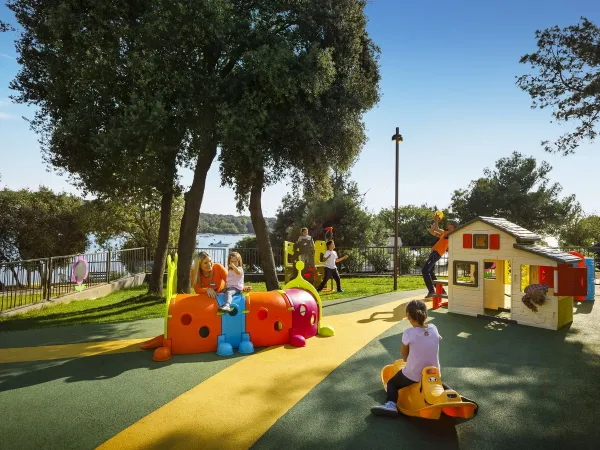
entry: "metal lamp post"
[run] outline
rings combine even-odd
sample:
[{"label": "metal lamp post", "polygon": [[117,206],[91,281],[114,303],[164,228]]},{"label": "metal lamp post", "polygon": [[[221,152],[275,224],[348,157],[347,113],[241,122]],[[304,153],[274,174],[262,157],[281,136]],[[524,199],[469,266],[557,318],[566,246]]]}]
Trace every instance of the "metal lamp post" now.
[{"label": "metal lamp post", "polygon": [[402,135],[399,134],[399,127],[396,127],[396,133],[392,136],[392,140],[396,142],[396,157],[395,180],[395,203],[394,226],[394,284],[393,288],[396,292],[397,288],[398,266],[398,191],[399,169],[399,143],[403,141]]}]

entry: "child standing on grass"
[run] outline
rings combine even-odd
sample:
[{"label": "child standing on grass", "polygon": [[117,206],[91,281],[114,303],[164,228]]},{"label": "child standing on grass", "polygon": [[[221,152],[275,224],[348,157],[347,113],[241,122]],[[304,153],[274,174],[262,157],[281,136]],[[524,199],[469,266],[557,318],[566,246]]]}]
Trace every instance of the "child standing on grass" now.
[{"label": "child standing on grass", "polygon": [[337,289],[338,294],[344,292],[341,287],[341,282],[338,270],[337,269],[336,263],[346,260],[349,256],[347,255],[341,258],[338,258],[338,254],[334,251],[335,247],[335,244],[333,240],[330,240],[326,242],[327,250],[324,254],[325,268],[325,272],[324,277],[322,281],[317,290],[319,292],[324,288],[328,280],[332,278],[336,281]]},{"label": "child standing on grass", "polygon": [[227,312],[231,311],[231,304],[233,295],[240,293],[244,290],[244,275],[241,255],[237,252],[231,252],[228,261],[228,273],[226,283],[226,302],[218,309]]}]

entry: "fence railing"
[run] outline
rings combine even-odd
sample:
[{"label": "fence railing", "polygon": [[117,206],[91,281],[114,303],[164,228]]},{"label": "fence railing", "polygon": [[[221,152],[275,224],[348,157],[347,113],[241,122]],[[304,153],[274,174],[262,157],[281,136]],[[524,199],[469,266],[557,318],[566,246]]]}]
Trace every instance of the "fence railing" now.
[{"label": "fence railing", "polygon": [[4,263],[0,263],[0,311],[46,301],[75,292],[77,284],[72,278],[73,265],[81,258],[87,262],[88,277],[83,281],[84,290],[100,285],[137,273],[145,273],[147,264],[145,248],[136,248],[114,251],[107,251],[99,252]]},{"label": "fence railing", "polygon": [[[348,254],[349,258],[339,264],[340,272],[348,274],[393,274],[393,247],[366,247],[364,248],[336,248],[336,252],[341,256]],[[262,273],[262,264],[259,250],[255,248],[200,248],[196,249],[196,255],[201,252],[209,253],[213,262],[226,266],[229,254],[234,251],[241,254],[245,273]],[[430,247],[421,246],[399,247],[399,274],[404,275],[420,275],[422,267],[431,251]],[[284,273],[284,258],[283,249],[273,249],[276,270],[280,273]],[[447,256],[445,255],[438,262],[435,267],[436,276],[447,276]],[[168,253],[174,255],[176,248],[169,248]]]},{"label": "fence railing", "polygon": [[[353,248],[336,247],[336,251],[340,257],[348,254],[349,258],[338,265],[340,272],[348,274],[360,274],[389,275],[393,274],[393,247],[375,247]],[[203,248],[197,247],[196,254],[203,251],[209,254],[214,262],[225,266],[230,252],[235,251],[240,252],[246,273],[262,273],[262,266],[260,254],[258,248]],[[421,275],[422,268],[431,251],[431,246],[405,246],[398,248],[398,269],[400,275]],[[448,254],[446,253],[435,265],[435,275],[443,277],[448,276]],[[284,273],[284,260],[283,249],[273,249],[276,269],[278,273]],[[561,251],[576,251],[587,257],[595,257],[595,265],[600,271],[600,259],[597,254],[581,248],[562,248]],[[177,250],[176,248],[169,248],[169,254],[174,255]]]},{"label": "fence railing", "polygon": [[[76,291],[76,284],[72,279],[73,266],[81,257],[88,263],[88,276],[84,283],[86,289],[138,273],[151,272],[153,263],[151,254],[144,247],[114,251],[108,251],[21,261],[0,263],[0,311],[50,300]],[[349,255],[348,259],[339,264],[340,271],[345,274],[388,275],[393,274],[393,247],[365,247],[363,248],[335,248],[340,256]],[[207,248],[196,248],[197,253],[203,251],[208,253],[215,262],[226,266],[229,253],[235,250],[241,254],[246,273],[260,274],[263,270],[259,250],[255,248],[232,248],[211,247]],[[403,246],[398,249],[399,275],[420,275],[423,266],[431,250],[429,246]],[[436,264],[434,269],[437,276],[448,276],[448,260],[446,254]],[[279,273],[284,273],[284,260],[283,249],[273,249],[276,269]],[[596,257],[595,265],[600,271],[600,259],[597,254],[581,248],[569,248],[562,251],[576,251],[588,257]],[[168,253],[174,255],[176,248],[169,248]]]}]

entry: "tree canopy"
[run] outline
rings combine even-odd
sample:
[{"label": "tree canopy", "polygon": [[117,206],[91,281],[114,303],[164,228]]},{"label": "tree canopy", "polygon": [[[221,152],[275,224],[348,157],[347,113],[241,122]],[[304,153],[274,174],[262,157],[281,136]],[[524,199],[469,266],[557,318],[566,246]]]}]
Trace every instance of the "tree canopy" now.
[{"label": "tree canopy", "polygon": [[0,191],[0,261],[10,261],[52,257],[53,256],[68,255],[85,252],[88,245],[89,219],[83,200],[73,195],[64,193],[56,194],[46,187],[40,187],[38,191],[23,190],[13,191],[6,188]]},{"label": "tree canopy", "polygon": [[[426,204],[419,206],[413,205],[399,206],[398,211],[398,234],[402,241],[403,246],[428,246],[433,245],[437,239],[428,232],[432,223],[432,216],[434,211],[438,210],[437,206],[430,207]],[[384,223],[389,236],[393,236],[394,230],[394,208],[387,208],[380,211],[377,218]],[[444,213],[444,219],[440,225],[445,228],[448,215],[448,210],[442,210]]]},{"label": "tree canopy", "polygon": [[577,247],[587,249],[600,240],[600,216],[594,215],[588,215],[590,216],[577,217],[560,230],[559,237],[559,242],[562,247]]},{"label": "tree canopy", "polygon": [[377,102],[379,74],[376,62],[377,50],[368,37],[365,29],[364,2],[355,0],[338,1],[334,9],[329,3],[313,2],[299,3],[293,13],[295,22],[288,33],[273,37],[268,44],[246,54],[242,65],[231,73],[232,98],[240,98],[223,109],[222,136],[220,160],[223,183],[235,188],[239,211],[248,204],[265,266],[266,287],[277,287],[277,281],[268,232],[262,211],[261,198],[263,189],[289,175],[296,185],[308,180],[315,185],[329,187],[329,170],[346,171],[356,159],[366,139],[361,115]]},{"label": "tree canopy", "polygon": [[[161,195],[156,193],[145,198],[113,200],[96,199],[86,203],[89,212],[88,216],[93,218],[90,228],[98,245],[105,248],[112,248],[111,241],[120,240],[119,248],[132,248],[145,247],[150,251],[156,248],[158,240],[159,225],[161,217]],[[183,211],[184,202],[182,196],[178,195],[174,198],[171,217],[171,223],[169,228],[168,247],[177,247],[179,234],[179,227]]]},{"label": "tree canopy", "polygon": [[364,194],[361,194],[356,183],[348,180],[341,176],[333,178],[333,195],[328,198],[311,198],[310,193],[306,193],[304,199],[299,199],[293,194],[286,195],[282,201],[282,205],[277,212],[272,238],[273,245],[282,246],[284,240],[296,242],[302,227],[307,227],[313,239],[324,239],[324,227],[333,227],[336,247],[364,247],[370,245],[373,238],[371,226],[371,216],[366,209],[364,203]]},{"label": "tree canopy", "polygon": [[583,140],[594,141],[598,135],[597,127],[600,116],[600,29],[586,18],[581,18],[581,23],[562,28],[555,26],[535,33],[538,50],[533,53],[524,55],[519,61],[524,64],[529,64],[534,73],[520,76],[517,80],[517,85],[531,96],[533,108],[553,108],[553,117],[559,122],[575,121],[575,130],[562,135],[556,142],[542,141],[546,151],[560,153],[567,155],[574,152]]},{"label": "tree canopy", "polygon": [[562,189],[559,183],[551,184],[548,175],[553,168],[545,161],[540,164],[532,157],[526,157],[515,151],[511,156],[499,159],[495,164],[496,170],[484,169],[484,177],[472,181],[467,189],[454,191],[451,204],[452,211],[462,223],[478,216],[499,216],[532,231],[554,234],[572,217],[581,210],[573,195],[560,199],[559,195]]}]

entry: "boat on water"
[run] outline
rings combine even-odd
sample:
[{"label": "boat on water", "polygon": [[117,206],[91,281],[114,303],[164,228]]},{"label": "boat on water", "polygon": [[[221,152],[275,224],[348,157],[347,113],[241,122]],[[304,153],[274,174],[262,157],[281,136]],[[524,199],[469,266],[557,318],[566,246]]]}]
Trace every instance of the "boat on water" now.
[{"label": "boat on water", "polygon": [[209,247],[218,247],[225,248],[229,247],[229,244],[221,241],[217,242],[214,242],[209,244]]}]

